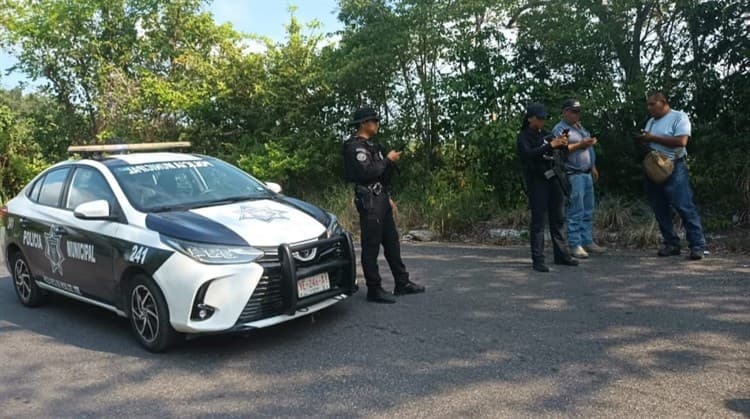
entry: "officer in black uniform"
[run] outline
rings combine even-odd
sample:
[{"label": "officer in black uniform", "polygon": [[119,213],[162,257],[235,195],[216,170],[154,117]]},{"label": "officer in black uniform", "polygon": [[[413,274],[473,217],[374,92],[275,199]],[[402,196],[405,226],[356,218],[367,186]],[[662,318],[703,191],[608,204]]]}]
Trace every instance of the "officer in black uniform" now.
[{"label": "officer in black uniform", "polygon": [[377,262],[381,244],[395,281],[394,295],[400,295],[424,292],[425,288],[409,280],[409,275],[401,258],[399,238],[393,215],[395,205],[389,196],[390,180],[391,173],[402,152],[390,151],[385,157],[383,147],[371,140],[378,132],[380,118],[373,108],[365,107],[356,110],[350,125],[356,126],[357,131],[344,144],[343,151],[346,180],[355,183],[355,202],[360,218],[362,250],[361,261],[368,291],[367,296],[368,301],[380,303],[395,303],[395,299],[382,288]]},{"label": "officer in black uniform", "polygon": [[549,268],[545,265],[544,250],[544,237],[545,217],[549,219],[550,234],[552,239],[555,264],[575,266],[579,263],[571,257],[568,249],[565,224],[566,220],[566,202],[565,189],[567,180],[564,170],[564,154],[567,149],[567,134],[554,137],[544,130],[544,122],[548,115],[542,104],[534,103],[527,107],[517,142],[518,151],[523,168],[523,173],[530,203],[531,213],[530,241],[533,265],[533,269],[540,272],[549,272]]}]

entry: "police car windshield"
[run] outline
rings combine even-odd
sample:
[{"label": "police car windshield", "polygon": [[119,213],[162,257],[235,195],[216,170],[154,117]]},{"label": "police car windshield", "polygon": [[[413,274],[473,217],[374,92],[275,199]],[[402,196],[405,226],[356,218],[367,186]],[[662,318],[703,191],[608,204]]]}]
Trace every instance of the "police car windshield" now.
[{"label": "police car windshield", "polygon": [[165,211],[183,209],[188,209],[248,200],[269,198],[274,195],[263,184],[237,168],[218,159],[204,158],[199,160],[172,161],[118,166],[110,166],[111,170],[130,202],[136,209],[145,212]]}]

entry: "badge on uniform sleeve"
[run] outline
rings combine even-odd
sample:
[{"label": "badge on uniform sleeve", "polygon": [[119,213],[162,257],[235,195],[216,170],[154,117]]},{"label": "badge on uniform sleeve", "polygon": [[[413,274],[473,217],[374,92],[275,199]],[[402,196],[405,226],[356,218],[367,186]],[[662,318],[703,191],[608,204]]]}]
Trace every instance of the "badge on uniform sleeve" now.
[{"label": "badge on uniform sleeve", "polygon": [[356,159],[361,162],[363,162],[367,160],[367,158],[368,158],[366,153],[362,151],[359,151],[356,156]]}]

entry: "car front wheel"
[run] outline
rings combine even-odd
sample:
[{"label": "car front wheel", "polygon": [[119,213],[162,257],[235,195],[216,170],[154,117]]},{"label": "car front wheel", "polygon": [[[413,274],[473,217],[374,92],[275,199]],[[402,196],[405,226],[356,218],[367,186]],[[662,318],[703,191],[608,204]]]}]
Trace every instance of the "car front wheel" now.
[{"label": "car front wheel", "polygon": [[20,251],[15,251],[11,257],[12,276],[14,284],[14,289],[19,300],[24,306],[31,307],[35,307],[44,303],[46,298],[46,294],[35,282],[28,263]]},{"label": "car front wheel", "polygon": [[140,275],[133,280],[128,294],[129,316],[132,329],[140,343],[148,350],[152,352],[162,352],[176,343],[181,335],[174,330],[169,321],[169,311],[165,300],[160,290],[152,280],[146,276]]}]

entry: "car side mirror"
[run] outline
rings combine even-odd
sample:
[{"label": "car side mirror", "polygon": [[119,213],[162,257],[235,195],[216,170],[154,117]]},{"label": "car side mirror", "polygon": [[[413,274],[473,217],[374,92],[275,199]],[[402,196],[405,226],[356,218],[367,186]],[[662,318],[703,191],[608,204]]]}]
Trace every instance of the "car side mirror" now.
[{"label": "car side mirror", "polygon": [[74,216],[77,218],[87,220],[112,220],[117,218],[111,214],[111,209],[108,201],[104,200],[95,200],[78,205],[74,210]]},{"label": "car side mirror", "polygon": [[278,183],[270,182],[265,182],[266,187],[273,192],[278,194],[282,192],[282,188]]}]

